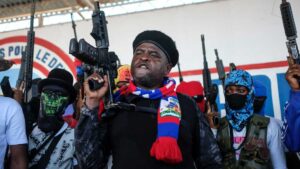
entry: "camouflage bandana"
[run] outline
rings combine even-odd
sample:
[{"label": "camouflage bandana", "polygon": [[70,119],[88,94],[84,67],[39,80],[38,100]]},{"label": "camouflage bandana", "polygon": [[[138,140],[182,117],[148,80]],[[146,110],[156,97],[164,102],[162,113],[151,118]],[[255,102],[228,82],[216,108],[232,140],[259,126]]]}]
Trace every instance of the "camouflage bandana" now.
[{"label": "camouflage bandana", "polygon": [[[236,70],[229,73],[227,78],[225,80],[225,88],[228,86],[232,85],[236,85],[245,86],[249,91],[249,92],[246,97],[246,101],[245,105],[242,109],[238,110],[234,110],[230,108],[227,101],[225,102],[226,116],[227,119],[233,128],[238,131],[241,131],[244,127],[249,119],[253,114],[253,110],[254,94],[255,90],[254,89],[252,77],[249,73],[243,70]],[[224,93],[225,95],[225,91],[224,89]]]},{"label": "camouflage bandana", "polygon": [[68,96],[65,96],[62,92],[54,91],[46,90],[48,91],[43,91],[41,94],[41,106],[43,114],[47,116],[54,116],[57,114],[61,113],[68,103]]}]

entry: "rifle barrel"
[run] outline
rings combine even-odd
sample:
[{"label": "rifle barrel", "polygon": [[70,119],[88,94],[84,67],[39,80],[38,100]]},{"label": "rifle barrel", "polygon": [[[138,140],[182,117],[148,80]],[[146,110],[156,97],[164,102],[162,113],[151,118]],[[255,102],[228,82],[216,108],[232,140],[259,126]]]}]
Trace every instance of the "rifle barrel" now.
[{"label": "rifle barrel", "polygon": [[76,41],[78,41],[77,37],[76,26],[73,16],[73,13],[71,13],[71,17],[72,25],[73,30]]},{"label": "rifle barrel", "polygon": [[182,73],[181,72],[180,63],[179,62],[177,63],[179,75],[179,81],[182,82],[183,80]]}]

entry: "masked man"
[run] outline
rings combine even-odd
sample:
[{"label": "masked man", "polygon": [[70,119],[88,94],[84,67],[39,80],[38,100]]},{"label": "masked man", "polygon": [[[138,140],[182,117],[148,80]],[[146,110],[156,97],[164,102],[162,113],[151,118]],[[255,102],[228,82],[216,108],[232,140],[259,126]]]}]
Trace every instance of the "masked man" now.
[{"label": "masked man", "polygon": [[254,113],[261,114],[259,115],[265,116],[265,111],[264,113],[265,105],[267,104],[265,104],[267,97],[267,90],[265,86],[263,84],[256,80],[252,81],[254,82],[255,95],[254,100]]},{"label": "masked man", "polygon": [[88,82],[85,81],[86,96],[85,105],[82,109],[79,123],[76,129],[76,153],[81,168],[104,168],[108,157],[106,152],[112,152],[112,168],[117,169],[179,169],[222,168],[219,149],[209,127],[208,123],[196,104],[191,98],[174,91],[176,85],[174,79],[168,78],[168,74],[177,63],[179,55],[174,42],[170,37],[159,31],[144,31],[137,36],[133,43],[133,56],[131,64],[131,72],[133,79],[126,88],[121,88],[120,96],[115,99],[122,103],[115,110],[109,109],[98,116],[99,110],[103,110],[99,104],[100,101],[108,90],[108,85],[106,75],[103,79],[95,73],[86,80],[95,79],[93,80],[104,81],[104,86],[98,90],[92,92],[88,87]]},{"label": "masked man", "polygon": [[220,126],[217,135],[217,140],[222,151],[225,168],[237,168],[258,169],[271,168],[286,169],[286,163],[283,148],[281,142],[281,133],[279,124],[274,119],[261,116],[253,113],[254,91],[252,76],[248,72],[241,70],[236,70],[231,72],[230,72],[225,80],[225,101],[226,117],[222,118]]},{"label": "masked man", "polygon": [[66,122],[65,123],[62,116],[69,105],[73,103],[76,97],[76,92],[73,86],[73,78],[71,74],[65,70],[61,69],[53,69],[49,74],[47,78],[40,81],[38,85],[38,89],[41,94],[40,101],[40,110],[38,116],[37,126],[33,130],[29,138],[29,152],[30,156],[29,161],[29,168],[36,169],[54,168],[65,169],[72,169],[77,163],[74,157],[75,151],[74,142],[74,129],[70,128]]}]

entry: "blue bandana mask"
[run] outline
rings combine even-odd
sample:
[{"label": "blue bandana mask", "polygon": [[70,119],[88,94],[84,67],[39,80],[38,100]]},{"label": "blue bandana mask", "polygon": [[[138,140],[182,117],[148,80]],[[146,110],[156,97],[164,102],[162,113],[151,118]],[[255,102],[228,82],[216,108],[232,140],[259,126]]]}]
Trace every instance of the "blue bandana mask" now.
[{"label": "blue bandana mask", "polygon": [[[229,106],[229,102],[234,102],[234,100],[230,100],[226,100],[225,106],[226,112],[226,117],[230,124],[235,130],[240,131],[243,129],[246,124],[248,120],[253,114],[254,91],[253,83],[251,75],[247,72],[242,70],[236,70],[229,73],[227,78],[225,80],[225,88],[232,85],[236,85],[243,86],[247,88],[249,92],[246,96],[243,106],[241,106],[238,108],[230,108],[233,106]],[[227,97],[225,98],[228,99],[237,99],[234,97]],[[226,92],[225,95],[226,96]]]}]

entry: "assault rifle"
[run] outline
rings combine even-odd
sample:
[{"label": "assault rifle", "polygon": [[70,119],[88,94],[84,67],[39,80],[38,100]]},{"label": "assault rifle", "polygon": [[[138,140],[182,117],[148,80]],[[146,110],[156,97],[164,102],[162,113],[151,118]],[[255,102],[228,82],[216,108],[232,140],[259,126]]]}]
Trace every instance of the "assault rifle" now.
[{"label": "assault rifle", "polygon": [[[91,34],[91,36],[95,39],[96,43],[96,47],[94,47],[87,42],[83,39],[80,39],[79,42],[74,38],[70,40],[69,53],[71,54],[81,61],[83,62],[82,67],[85,74],[89,75],[95,72],[99,73],[101,76],[106,75],[108,76],[109,93],[108,98],[109,96],[109,102],[113,104],[113,96],[112,92],[115,87],[114,80],[117,76],[117,69],[119,60],[117,55],[113,52],[108,52],[109,43],[107,29],[107,23],[106,18],[104,12],[100,10],[99,3],[95,2],[94,4],[95,8],[92,15],[93,28]],[[104,83],[99,83],[93,80],[88,81],[90,90],[96,90],[102,87]]]},{"label": "assault rifle", "polygon": [[[297,44],[296,37],[297,39],[297,32],[296,27],[293,16],[292,9],[290,3],[285,0],[282,0],[280,7],[283,23],[284,28],[287,40],[286,44],[288,51],[289,55],[293,60],[295,64],[300,64],[300,59],[299,50]],[[300,85],[300,77],[297,77],[299,83]]]},{"label": "assault rifle", "polygon": [[[32,98],[32,97],[37,95],[37,91],[33,91],[32,88],[32,83],[33,65],[34,45],[35,32],[33,31],[33,27],[35,8],[35,0],[32,0],[31,16],[30,21],[30,28],[27,34],[27,44],[25,50],[25,52],[22,52],[21,62],[21,66],[19,72],[18,79],[16,83],[16,88],[20,87],[23,82],[24,84],[24,103],[29,103]],[[12,97],[13,97],[13,91],[12,91],[8,77],[4,77],[1,83],[1,87],[5,90],[7,90],[2,93],[9,93],[9,95],[5,94],[5,96]]]},{"label": "assault rifle", "polygon": [[[206,99],[209,103],[210,104],[211,112],[218,112],[218,108],[216,102],[215,103],[218,93],[218,88],[216,84],[212,84],[211,75],[208,65],[206,57],[205,42],[204,36],[202,33],[201,38],[202,43],[203,59],[203,81],[204,91]],[[213,119],[212,119],[215,126],[218,126],[219,122],[219,120],[217,116],[213,116]]]},{"label": "assault rifle", "polygon": [[37,114],[38,107],[40,94],[38,93],[38,89],[37,84],[33,84],[32,81],[33,69],[34,47],[35,33],[33,29],[34,27],[35,2],[35,0],[32,0],[31,14],[30,19],[30,27],[28,32],[27,33],[27,42],[25,50],[25,52],[22,52],[21,65],[18,78],[16,85],[16,88],[21,89],[20,87],[23,83],[24,89],[22,106],[23,110],[26,124],[26,133],[29,134],[32,130],[32,125],[37,119],[35,115]]},{"label": "assault rifle", "polygon": [[[25,56],[25,60],[22,55],[22,61],[25,61],[21,63],[21,70],[19,70],[24,72],[24,74],[20,76],[19,74],[19,79],[17,80],[21,80],[23,75],[24,87],[24,102],[25,104],[30,102],[31,98],[30,99],[29,95],[33,95],[28,93],[30,92],[32,85],[33,65],[34,51],[34,47],[35,33],[33,29],[34,27],[34,22],[35,4],[35,0],[32,0],[32,5],[30,21],[30,28],[28,32],[27,33],[27,42]],[[22,70],[22,66],[24,66],[24,71]]]},{"label": "assault rifle", "polygon": [[37,87],[37,83],[33,85],[32,81],[33,71],[34,48],[35,38],[34,26],[34,22],[35,6],[36,4],[35,0],[32,0],[32,4],[30,22],[30,27],[28,32],[27,33],[27,42],[25,50],[25,54],[23,53],[21,61],[21,67],[16,87],[20,87],[22,82],[23,83],[24,89],[24,98],[23,105],[22,105],[26,122],[26,129],[28,135],[32,130],[32,124],[37,120],[34,115],[32,107],[34,107],[40,104],[35,101],[39,99],[40,95],[39,95]]}]

